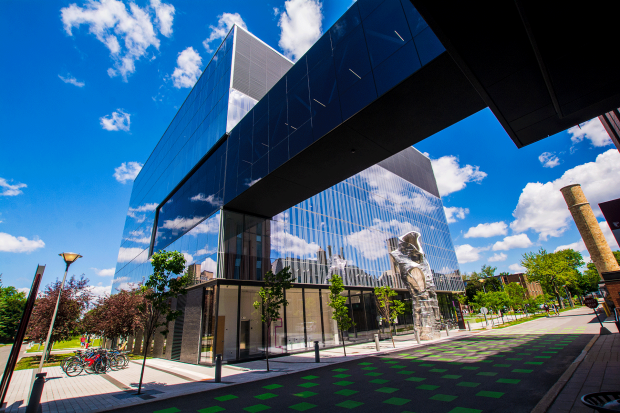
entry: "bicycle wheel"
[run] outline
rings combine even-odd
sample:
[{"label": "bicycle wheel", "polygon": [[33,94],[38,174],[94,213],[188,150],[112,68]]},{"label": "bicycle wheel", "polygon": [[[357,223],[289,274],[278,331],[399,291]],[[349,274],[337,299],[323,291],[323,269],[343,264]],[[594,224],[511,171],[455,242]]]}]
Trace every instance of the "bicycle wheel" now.
[{"label": "bicycle wheel", "polygon": [[78,360],[72,360],[71,362],[67,364],[65,370],[64,369],[66,375],[71,377],[79,375],[82,372],[83,368],[83,364]]},{"label": "bicycle wheel", "polygon": [[65,359],[61,364],[61,370],[62,368],[63,372],[66,372],[66,368],[69,364],[70,363],[77,360],[77,358],[76,356],[72,356]]},{"label": "bicycle wheel", "polygon": [[112,355],[114,356],[110,356],[108,361],[110,369],[114,371],[120,370],[123,366],[123,362],[122,361],[117,355]]}]

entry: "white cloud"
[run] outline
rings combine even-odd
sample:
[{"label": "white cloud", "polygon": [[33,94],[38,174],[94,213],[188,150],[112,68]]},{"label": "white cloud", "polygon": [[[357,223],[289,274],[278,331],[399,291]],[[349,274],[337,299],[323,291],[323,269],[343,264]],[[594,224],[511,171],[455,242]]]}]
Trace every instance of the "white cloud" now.
[{"label": "white cloud", "polygon": [[64,77],[60,75],[57,76],[65,83],[71,84],[81,88],[81,87],[85,86],[85,83],[77,80],[76,78],[70,75],[69,75],[66,77]]},{"label": "white cloud", "polygon": [[136,229],[135,231],[131,231],[128,238],[125,238],[126,240],[134,242],[141,244],[150,244],[151,237],[145,234],[143,229],[138,231]]},{"label": "white cloud", "polygon": [[121,263],[126,262],[131,262],[132,260],[136,263],[143,263],[147,261],[148,257],[148,249],[139,248],[131,247],[133,248],[128,248],[120,247],[117,262]]},{"label": "white cloud", "polygon": [[503,241],[499,241],[494,244],[492,248],[493,251],[507,251],[511,249],[518,248],[526,248],[532,245],[531,241],[526,234],[518,234],[516,235],[508,236],[503,239]]},{"label": "white cloud", "polygon": [[199,193],[199,194],[192,197],[189,199],[193,202],[206,202],[214,206],[219,206],[223,205],[223,200],[220,198],[216,197],[212,194],[206,197],[203,193]]},{"label": "white cloud", "polygon": [[23,292],[24,293],[26,297],[28,297],[30,290],[30,288],[26,288],[28,287],[24,288],[17,288],[18,293],[19,292]]},{"label": "white cloud", "polygon": [[206,258],[201,264],[201,272],[204,271],[210,272],[215,274],[216,272],[217,262],[210,258]]},{"label": "white cloud", "polygon": [[594,118],[577,126],[572,127],[567,131],[571,136],[571,140],[574,145],[586,139],[588,139],[593,147],[602,147],[610,145],[613,143],[611,139],[598,118]]},{"label": "white cloud", "polygon": [[412,193],[409,188],[403,185],[403,180],[399,177],[379,166],[375,165],[361,172],[359,176],[367,182],[372,200],[381,207],[397,212],[404,209],[415,210],[419,212],[430,212],[438,209],[431,200],[430,196],[426,196],[423,192],[416,193]]},{"label": "white cloud", "polygon": [[543,152],[538,158],[541,163],[543,167],[552,168],[559,165],[560,164],[560,160],[554,153],[548,152]]},{"label": "white cloud", "polygon": [[618,244],[609,226],[606,221],[600,221],[599,224],[600,227],[610,248],[613,250],[619,248]]},{"label": "white cloud", "polygon": [[526,268],[522,267],[520,264],[516,263],[515,264],[511,264],[508,268],[515,273],[522,273],[526,272]]},{"label": "white cloud", "polygon": [[2,188],[2,193],[1,191],[0,196],[15,196],[23,193],[20,189],[28,186],[22,183],[10,184],[5,178],[0,178],[0,188]]},{"label": "white cloud", "polygon": [[178,217],[174,219],[170,220],[165,220],[163,224],[163,228],[168,229],[177,229],[183,231],[187,230],[194,227],[197,223],[201,221],[204,217],[197,216],[199,217],[188,218]]},{"label": "white cloud", "polygon": [[149,6],[141,8],[134,3],[130,3],[128,11],[124,3],[118,0],[88,0],[84,8],[73,4],[61,9],[61,17],[65,30],[70,37],[73,33],[72,29],[83,24],[88,26],[89,33],[93,35],[108,48],[114,66],[108,69],[109,76],[113,77],[120,74],[124,80],[135,71],[135,62],[147,54],[147,50],[152,46],[159,50],[160,41],[153,23],[155,22],[161,34],[168,37],[172,34],[172,25],[174,13],[174,7],[157,0],[152,0]]},{"label": "white cloud", "polygon": [[468,208],[452,207],[444,207],[444,210],[446,217],[448,223],[453,223],[457,222],[458,219],[465,219],[466,214],[470,213]]},{"label": "white cloud", "polygon": [[113,276],[115,272],[115,268],[103,269],[99,269],[92,267],[94,268],[91,268],[96,274],[100,276],[104,276],[108,277],[109,276]]},{"label": "white cloud", "polygon": [[460,167],[458,158],[455,156],[444,156],[438,159],[431,159],[433,170],[441,196],[446,196],[450,194],[461,190],[465,188],[467,183],[472,182],[480,183],[487,175],[485,172],[479,170],[478,166],[467,165]]},{"label": "white cloud", "polygon": [[143,165],[137,162],[126,162],[128,163],[123,162],[119,167],[115,168],[115,171],[113,175],[116,180],[120,183],[124,184],[128,181],[132,181],[136,178],[140,171]]},{"label": "white cloud", "polygon": [[507,235],[507,224],[503,221],[491,223],[480,224],[475,227],[470,227],[468,231],[464,235],[465,238],[486,238],[495,236],[500,235]]},{"label": "white cloud", "polygon": [[200,67],[202,62],[202,59],[198,53],[192,47],[188,47],[180,53],[177,59],[177,66],[171,76],[173,80],[174,87],[179,88],[189,88],[193,87],[201,73]]},{"label": "white cloud", "polygon": [[158,28],[162,35],[169,37],[172,35],[172,27],[175,11],[174,6],[167,4],[163,3],[159,0],[151,0],[151,7],[155,12],[156,20]]},{"label": "white cloud", "polygon": [[142,213],[155,211],[158,205],[159,204],[153,203],[149,203],[133,208],[129,207],[127,215],[135,219],[139,223],[144,222],[146,218],[146,214]]},{"label": "white cloud", "polygon": [[455,250],[457,257],[458,263],[462,264],[472,262],[478,261],[482,258],[480,254],[483,250],[484,251],[488,250],[488,247],[474,247],[468,244],[459,245],[455,246]]},{"label": "white cloud", "polygon": [[596,215],[600,213],[597,203],[620,197],[620,188],[617,183],[620,172],[620,153],[615,149],[611,149],[598,155],[595,161],[583,164],[568,170],[559,178],[554,181],[545,183],[531,182],[526,185],[521,194],[517,205],[513,213],[515,220],[509,225],[514,232],[522,232],[531,229],[539,234],[539,238],[544,241],[550,236],[557,237],[567,230],[572,219],[559,188],[579,182]]},{"label": "white cloud", "polygon": [[359,251],[361,255],[370,260],[375,260],[386,256],[388,252],[385,241],[395,236],[400,236],[412,231],[418,231],[420,230],[409,222],[401,222],[395,219],[388,222],[383,222],[377,219],[371,227],[349,234],[346,238],[348,244]]},{"label": "white cloud", "polygon": [[130,127],[130,114],[126,113],[121,109],[117,109],[117,111],[115,111],[110,115],[104,116],[100,118],[100,124],[103,129],[110,131],[116,131],[120,130],[125,131],[129,131]]},{"label": "white cloud", "polygon": [[322,22],[323,18],[322,5],[319,0],[287,0],[285,3],[285,10],[281,12],[278,24],[281,30],[279,45],[284,52],[285,56],[294,61],[298,60],[319,38],[322,33]]},{"label": "white cloud", "polygon": [[554,251],[555,252],[559,252],[557,251],[568,249],[572,249],[579,252],[586,251],[587,251],[585,244],[581,238],[579,241],[570,244],[558,246]]},{"label": "white cloud", "polygon": [[218,16],[218,25],[216,26],[210,25],[211,32],[208,38],[204,40],[202,44],[205,48],[207,52],[212,53],[214,50],[210,48],[210,43],[216,40],[224,39],[234,24],[240,27],[247,30],[247,26],[241,17],[239,13],[224,13]]},{"label": "white cloud", "polygon": [[22,252],[30,253],[40,248],[45,247],[45,243],[36,236],[31,240],[25,237],[21,236],[16,237],[11,235],[7,233],[0,232],[0,252],[5,252],[24,253]]},{"label": "white cloud", "polygon": [[319,245],[313,242],[309,244],[307,241],[284,230],[284,224],[281,222],[273,221],[271,229],[271,248],[280,253],[290,257],[314,257],[319,249]]},{"label": "white cloud", "polygon": [[112,285],[107,286],[103,286],[101,282],[96,286],[89,286],[88,289],[96,296],[110,295],[111,291]]},{"label": "white cloud", "polygon": [[504,261],[507,259],[507,255],[503,253],[495,253],[492,257],[488,258],[488,262],[497,262]]},{"label": "white cloud", "polygon": [[188,266],[194,263],[194,259],[192,255],[188,253],[184,252],[182,253],[184,257],[186,262],[186,266]]}]

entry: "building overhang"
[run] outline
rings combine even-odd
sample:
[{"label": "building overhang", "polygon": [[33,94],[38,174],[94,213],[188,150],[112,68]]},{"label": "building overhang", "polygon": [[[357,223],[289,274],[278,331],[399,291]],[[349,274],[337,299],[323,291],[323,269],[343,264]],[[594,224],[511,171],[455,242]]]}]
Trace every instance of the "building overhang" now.
[{"label": "building overhang", "polygon": [[613,47],[617,17],[609,8],[612,2],[577,3],[550,1],[518,0],[506,2],[441,2],[429,0],[411,0],[465,75],[495,115],[517,147],[522,147],[619,107],[620,103],[620,84],[617,80],[617,66]]}]

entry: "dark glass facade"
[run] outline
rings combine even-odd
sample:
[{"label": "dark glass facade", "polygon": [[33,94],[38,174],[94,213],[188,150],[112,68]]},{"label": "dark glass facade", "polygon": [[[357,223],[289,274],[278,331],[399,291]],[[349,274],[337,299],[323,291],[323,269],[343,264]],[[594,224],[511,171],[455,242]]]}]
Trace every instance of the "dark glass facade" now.
[{"label": "dark glass facade", "polygon": [[[183,321],[176,321],[168,357],[189,362],[211,363],[215,354],[222,354],[227,361],[264,356],[269,336],[269,352],[275,355],[306,348],[317,340],[327,347],[341,344],[329,307],[326,285],[331,274],[340,274],[345,281],[347,304],[356,325],[344,334],[345,341],[370,340],[373,334],[383,330],[372,288],[387,285],[399,290],[400,300],[409,300],[389,254],[396,246],[398,237],[413,230],[421,233],[421,243],[431,268],[437,290],[446,294],[464,290],[454,249],[429,159],[411,147],[337,184],[272,217],[257,217],[226,209],[230,201],[443,52],[443,48],[408,0],[358,1],[294,65],[252,35],[237,27],[229,33],[135,181],[118,260],[113,289],[140,282],[152,273],[148,257],[159,249],[182,251],[198,281],[216,279],[191,288],[186,301],[178,300],[184,311]],[[282,317],[267,331],[252,306],[266,271],[291,267],[296,287],[286,292],[290,305],[281,310]],[[412,329],[410,312],[399,319],[398,332]],[[451,317],[447,297],[443,302],[446,317]],[[257,197],[256,202],[269,202],[268,198]]]}]

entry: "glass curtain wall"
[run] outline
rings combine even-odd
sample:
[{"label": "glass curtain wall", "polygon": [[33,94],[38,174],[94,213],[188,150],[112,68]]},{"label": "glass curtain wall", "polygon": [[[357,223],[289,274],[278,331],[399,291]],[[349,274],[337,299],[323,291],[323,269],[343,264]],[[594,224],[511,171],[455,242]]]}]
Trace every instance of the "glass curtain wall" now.
[{"label": "glass curtain wall", "polygon": [[214,351],[213,344],[214,346],[215,321],[214,306],[215,300],[215,291],[216,287],[209,287],[205,289],[203,312],[202,330],[201,338],[199,363],[204,364],[210,364],[214,362]]}]

